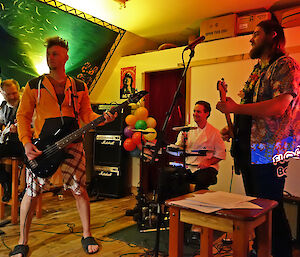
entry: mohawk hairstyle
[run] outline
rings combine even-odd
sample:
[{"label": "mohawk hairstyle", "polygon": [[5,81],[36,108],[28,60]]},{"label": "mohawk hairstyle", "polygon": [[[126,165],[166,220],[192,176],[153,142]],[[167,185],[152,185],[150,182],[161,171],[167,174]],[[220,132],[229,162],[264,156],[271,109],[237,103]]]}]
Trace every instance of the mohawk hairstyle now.
[{"label": "mohawk hairstyle", "polygon": [[45,45],[47,49],[53,46],[59,46],[64,48],[68,51],[69,50],[68,43],[67,41],[57,36],[55,37],[47,38],[45,41]]}]

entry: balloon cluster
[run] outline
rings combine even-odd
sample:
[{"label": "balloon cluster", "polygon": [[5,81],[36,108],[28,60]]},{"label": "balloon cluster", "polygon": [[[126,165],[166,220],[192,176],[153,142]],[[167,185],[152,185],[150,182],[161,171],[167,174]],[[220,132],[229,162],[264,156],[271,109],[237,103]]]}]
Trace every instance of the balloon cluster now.
[{"label": "balloon cluster", "polygon": [[[152,117],[148,117],[148,110],[144,107],[140,107],[135,110],[134,114],[130,114],[126,116],[125,121],[127,125],[124,130],[124,134],[126,138],[123,144],[124,149],[130,152],[131,156],[139,156],[140,152],[142,148],[142,142],[151,141],[155,141],[157,134],[155,128],[157,124],[156,120]],[[142,132],[136,132],[132,130],[142,130],[146,132],[150,132],[151,133],[142,134]]]}]

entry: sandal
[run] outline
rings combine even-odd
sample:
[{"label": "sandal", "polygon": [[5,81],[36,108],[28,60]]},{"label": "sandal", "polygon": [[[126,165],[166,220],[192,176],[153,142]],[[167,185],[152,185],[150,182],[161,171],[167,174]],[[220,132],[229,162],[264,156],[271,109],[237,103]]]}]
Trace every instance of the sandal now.
[{"label": "sandal", "polygon": [[84,250],[87,254],[94,254],[98,252],[99,251],[99,247],[98,249],[96,252],[89,252],[88,250],[88,246],[91,245],[96,245],[100,246],[99,245],[95,240],[94,237],[85,237],[87,238],[82,237],[81,239],[81,243]]},{"label": "sandal", "polygon": [[27,257],[28,251],[29,253],[29,249],[28,245],[16,245],[13,250],[13,252],[12,250],[9,254],[9,256],[17,255],[18,254],[22,254],[22,257]]}]

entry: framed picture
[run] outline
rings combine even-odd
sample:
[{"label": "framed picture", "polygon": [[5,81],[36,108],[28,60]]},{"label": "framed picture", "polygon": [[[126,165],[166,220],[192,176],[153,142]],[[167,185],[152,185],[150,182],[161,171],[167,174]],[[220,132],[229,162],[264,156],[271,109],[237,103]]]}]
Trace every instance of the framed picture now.
[{"label": "framed picture", "polygon": [[120,93],[120,99],[127,99],[130,95],[131,94],[135,93],[136,89],[136,66],[132,67],[121,68],[121,74]]}]

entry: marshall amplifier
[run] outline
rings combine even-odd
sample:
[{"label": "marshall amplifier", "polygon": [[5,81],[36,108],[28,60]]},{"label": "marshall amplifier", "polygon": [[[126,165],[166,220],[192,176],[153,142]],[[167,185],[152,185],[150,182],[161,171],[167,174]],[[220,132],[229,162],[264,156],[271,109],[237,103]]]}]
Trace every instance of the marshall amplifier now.
[{"label": "marshall amplifier", "polygon": [[127,170],[128,170],[128,153],[123,149],[122,142],[122,135],[105,135],[96,133],[94,139],[94,144],[93,173],[91,182],[93,186],[93,190],[97,191],[97,195],[108,197],[112,197],[117,198],[127,195],[129,192],[129,178]]},{"label": "marshall amplifier", "polygon": [[[119,134],[123,133],[123,131],[126,125],[125,120],[126,116],[130,114],[130,110],[131,111],[129,106],[126,107],[121,109],[121,110],[116,119],[112,122],[108,123],[103,126],[98,126],[96,129],[97,132],[101,132],[103,134]],[[109,111],[111,107],[117,106],[119,104],[93,104],[92,107],[93,111],[101,115],[106,111]]]},{"label": "marshall amplifier", "polygon": [[94,165],[99,165],[104,166],[102,165],[115,166],[119,166],[122,160],[122,154],[125,154],[123,149],[122,148],[122,139],[121,135],[108,135],[97,134],[95,135],[94,148]]},{"label": "marshall amplifier", "polygon": [[93,186],[93,190],[95,190],[97,195],[107,197],[119,198],[129,194],[130,191],[128,177],[126,172],[127,168],[118,166],[115,167],[111,166],[104,166],[94,165],[94,175],[92,179]]}]

